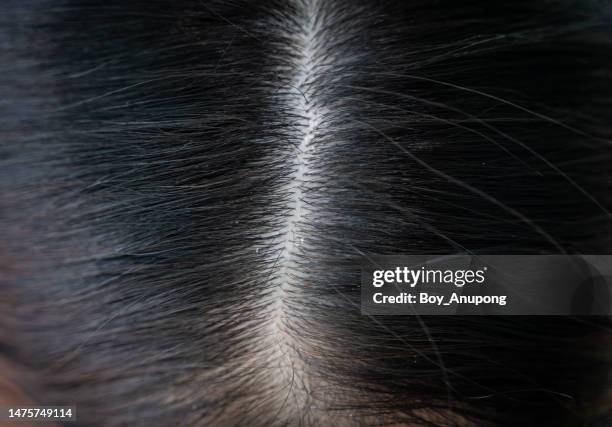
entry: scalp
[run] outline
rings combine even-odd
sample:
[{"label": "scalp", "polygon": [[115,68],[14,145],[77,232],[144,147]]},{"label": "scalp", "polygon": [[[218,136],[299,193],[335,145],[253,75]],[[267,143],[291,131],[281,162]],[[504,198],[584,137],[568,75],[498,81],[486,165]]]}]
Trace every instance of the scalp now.
[{"label": "scalp", "polygon": [[600,375],[608,366],[600,335],[607,323],[572,319],[367,317],[359,314],[359,258],[368,254],[607,252],[610,226],[609,126],[611,59],[606,31],[610,18],[593,3],[522,1],[491,7],[490,2],[379,2],[338,0],[133,2],[72,0],[59,2],[22,2],[2,26],[15,37],[1,53],[12,61],[3,90],[14,106],[5,116],[2,165],[3,277],[0,286],[5,353],[28,370],[22,386],[42,404],[76,403],[82,425],[273,425],[579,425],[584,405],[607,386]]}]

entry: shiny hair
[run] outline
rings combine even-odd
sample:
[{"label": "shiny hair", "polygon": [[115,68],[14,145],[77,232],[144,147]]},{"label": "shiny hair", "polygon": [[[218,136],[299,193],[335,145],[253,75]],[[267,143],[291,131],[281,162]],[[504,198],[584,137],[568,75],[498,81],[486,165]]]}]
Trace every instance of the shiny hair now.
[{"label": "shiny hair", "polygon": [[610,363],[608,319],[552,317],[364,316],[359,311],[359,260],[364,254],[475,253],[610,253],[612,161],[612,77],[611,12],[607,2],[552,0],[506,1],[226,0],[107,0],[8,0],[0,20],[1,94],[0,193],[0,352],[25,373],[17,380],[37,404],[76,404],[79,426],[295,426],[300,425],[577,426],[604,416],[608,405],[602,404]]}]

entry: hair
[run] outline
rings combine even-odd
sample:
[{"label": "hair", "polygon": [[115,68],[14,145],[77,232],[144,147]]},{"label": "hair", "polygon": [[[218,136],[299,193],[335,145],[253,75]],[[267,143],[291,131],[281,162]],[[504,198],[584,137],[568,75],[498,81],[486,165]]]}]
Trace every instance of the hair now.
[{"label": "hair", "polygon": [[206,0],[6,0],[0,23],[0,136],[0,354],[12,364],[19,387],[40,405],[77,405],[79,426],[400,426],[574,426],[602,422],[609,405],[610,334],[608,318],[490,316],[365,316],[359,311],[359,259],[366,254],[480,253],[485,254],[610,253],[612,222],[612,126],[612,11],[607,1],[531,0],[526,1]]}]

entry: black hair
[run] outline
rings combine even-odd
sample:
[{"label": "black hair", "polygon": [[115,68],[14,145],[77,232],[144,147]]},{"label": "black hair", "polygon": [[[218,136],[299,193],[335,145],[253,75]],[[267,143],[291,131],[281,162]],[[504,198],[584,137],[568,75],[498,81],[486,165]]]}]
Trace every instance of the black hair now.
[{"label": "black hair", "polygon": [[359,259],[366,254],[475,253],[491,254],[608,253],[611,247],[612,173],[612,96],[611,7],[608,1],[531,0],[527,1],[205,0],[5,0],[1,22],[0,148],[0,352],[20,370],[19,385],[40,405],[77,405],[78,426],[296,426],[300,425],[377,426],[575,426],[605,418],[610,362],[608,318],[530,317],[364,316],[359,311]]}]

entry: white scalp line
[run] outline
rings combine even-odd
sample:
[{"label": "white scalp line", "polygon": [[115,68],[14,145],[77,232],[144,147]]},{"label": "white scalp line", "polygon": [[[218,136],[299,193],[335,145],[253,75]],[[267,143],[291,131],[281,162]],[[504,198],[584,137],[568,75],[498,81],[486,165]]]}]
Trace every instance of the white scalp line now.
[{"label": "white scalp line", "polygon": [[[317,46],[316,34],[319,30],[317,12],[317,0],[296,0],[296,5],[305,21],[297,33],[287,35],[293,41],[289,47],[292,53],[297,50],[300,58],[294,63],[290,92],[283,101],[287,103],[292,117],[297,118],[299,144],[295,150],[295,155],[290,182],[281,190],[290,197],[290,212],[279,240],[280,253],[276,262],[278,270],[275,280],[275,290],[272,296],[274,300],[273,307],[272,333],[276,342],[275,351],[285,373],[283,381],[289,380],[296,375],[304,375],[304,370],[297,351],[297,342],[287,327],[287,314],[289,310],[287,303],[292,294],[300,291],[300,284],[295,282],[297,271],[296,255],[301,249],[301,245],[304,240],[300,233],[300,223],[305,219],[307,212],[304,201],[304,189],[311,171],[309,157],[316,130],[321,120],[320,114],[315,105],[310,87],[317,65],[317,59],[320,55]],[[304,377],[299,383],[304,383]]]}]

